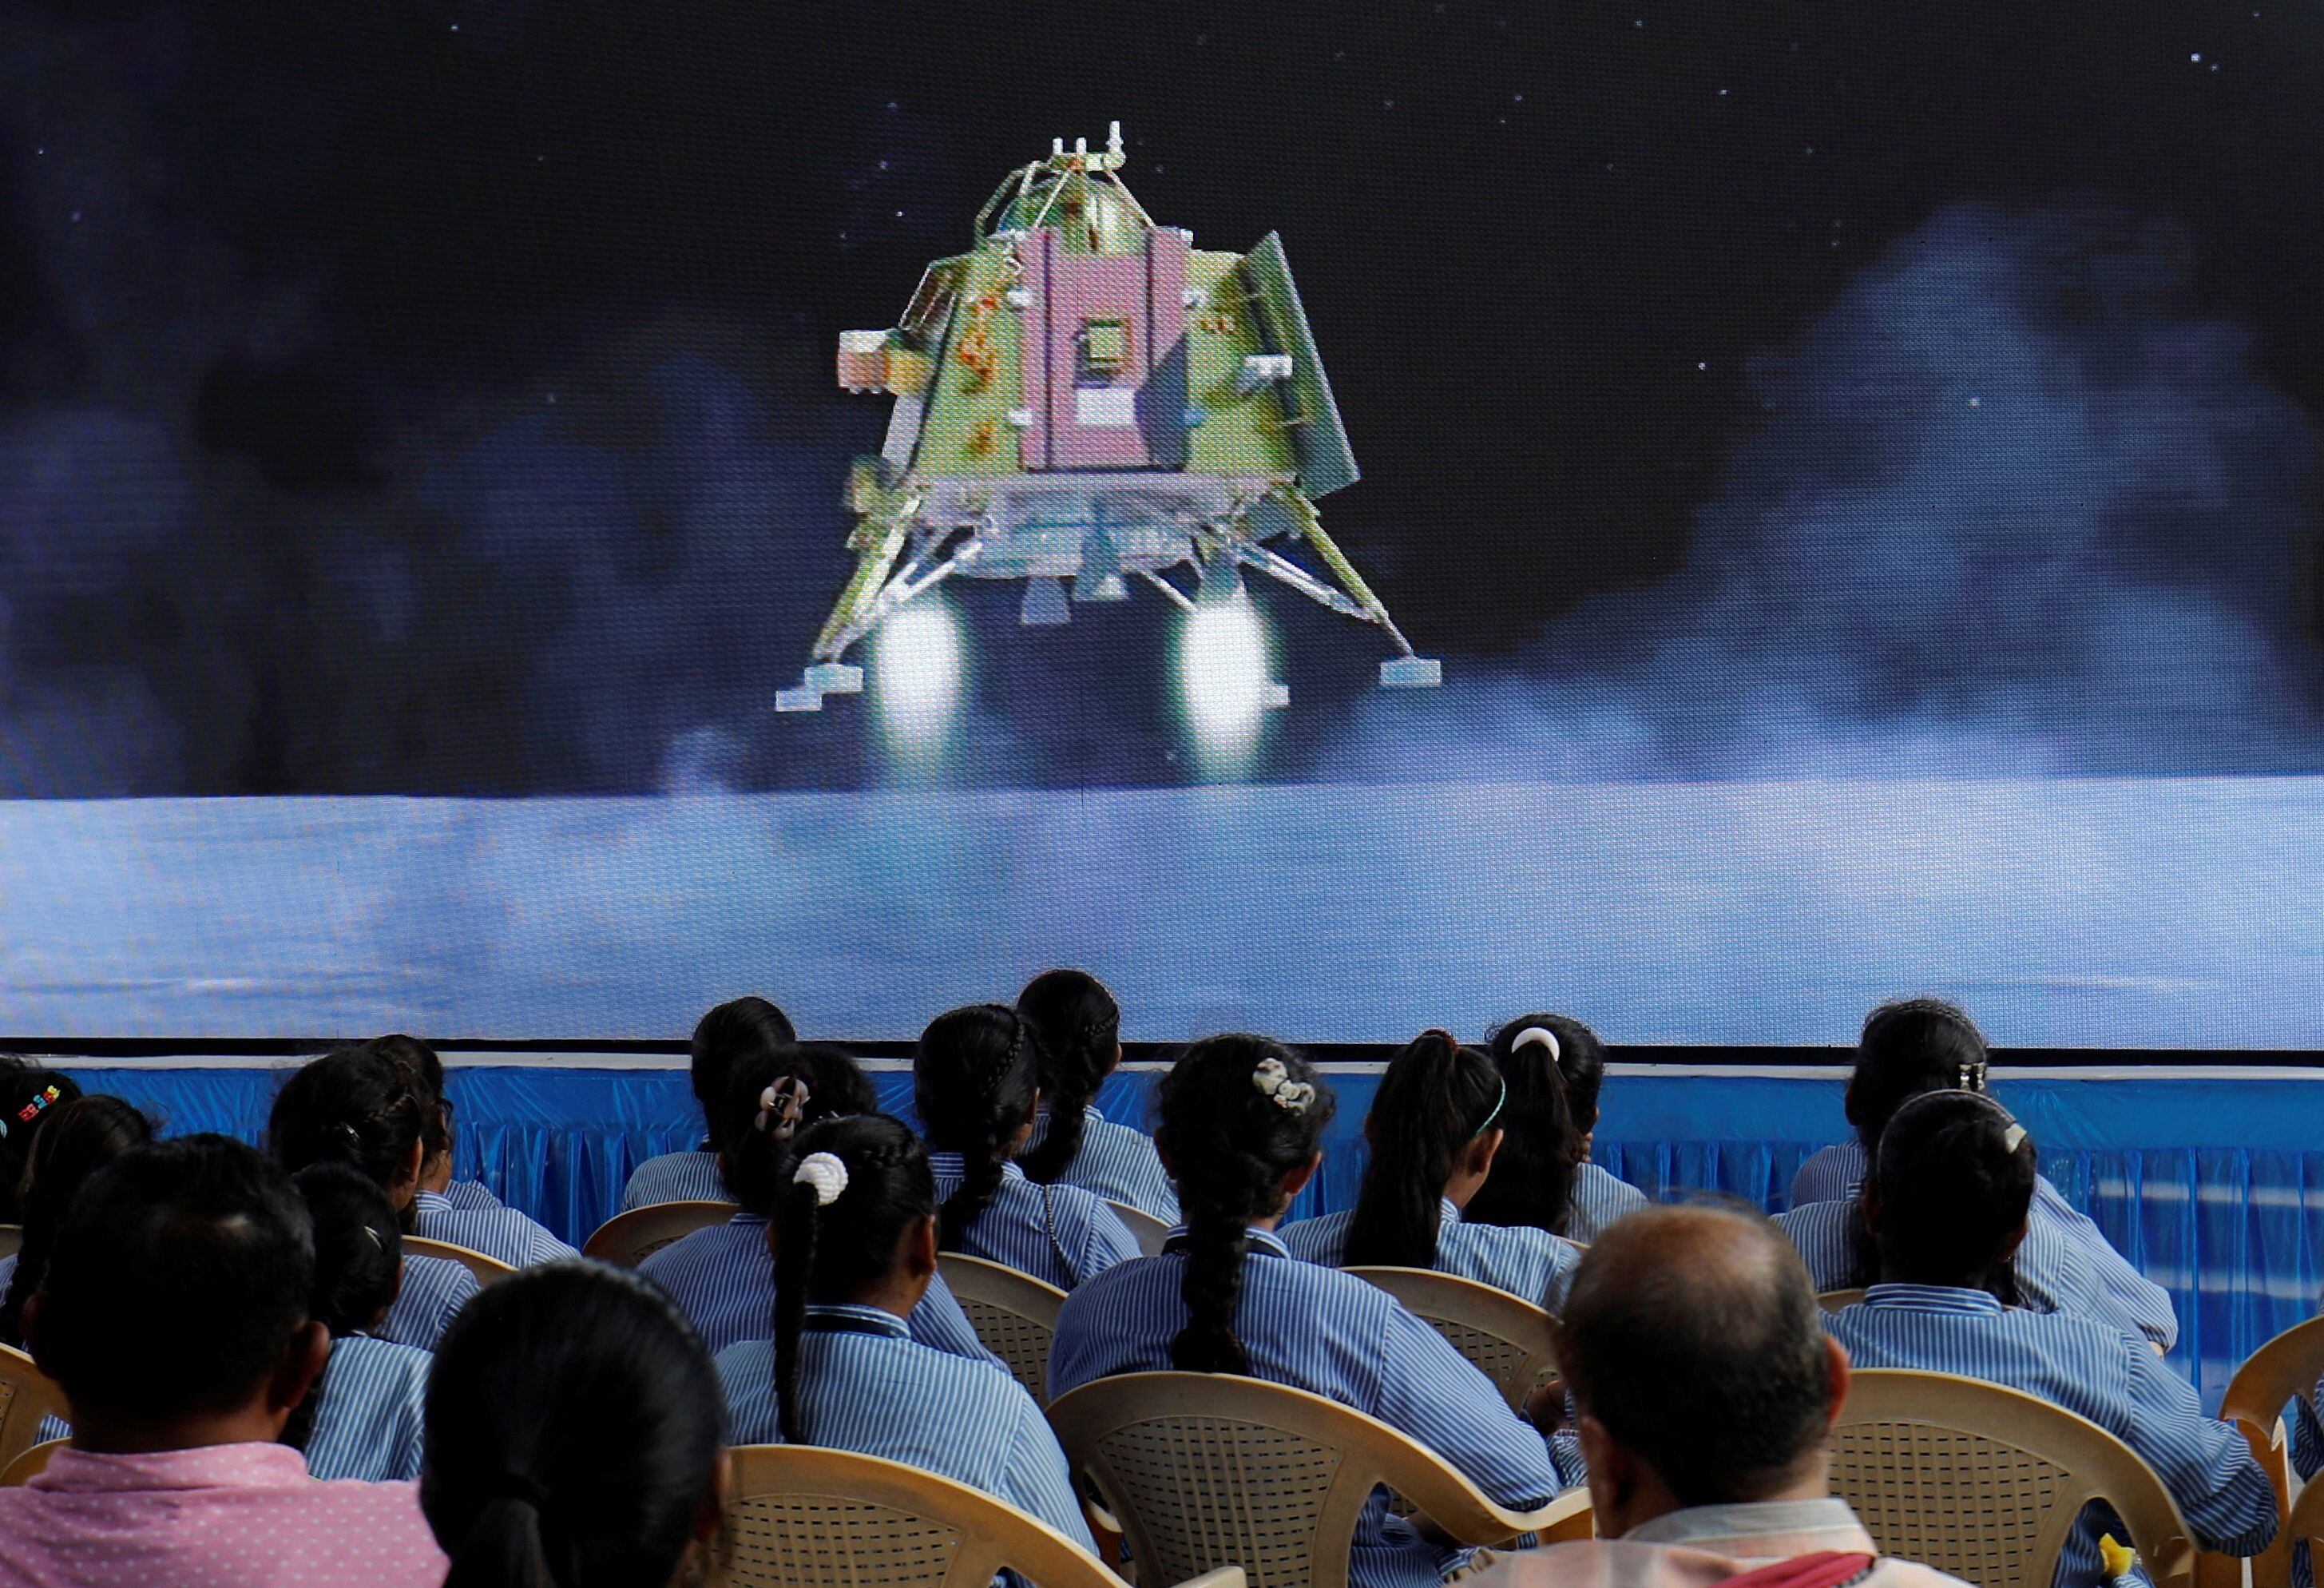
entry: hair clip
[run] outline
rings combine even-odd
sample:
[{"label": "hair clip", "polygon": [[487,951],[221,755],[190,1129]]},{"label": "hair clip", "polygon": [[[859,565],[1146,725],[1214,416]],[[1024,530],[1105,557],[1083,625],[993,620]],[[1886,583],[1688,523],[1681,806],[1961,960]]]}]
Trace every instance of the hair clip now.
[{"label": "hair clip", "polygon": [[1985,1092],[1987,1066],[1982,1062],[1964,1062],[1959,1066],[1957,1089],[1981,1094]]},{"label": "hair clip", "polygon": [[2005,1149],[2013,1154],[2026,1141],[2027,1134],[2025,1127],[2012,1121],[2004,1134]]},{"label": "hair clip", "polygon": [[1314,1101],[1316,1090],[1312,1084],[1289,1079],[1286,1068],[1280,1060],[1270,1057],[1260,1060],[1251,1075],[1252,1083],[1258,1091],[1285,1111],[1304,1114]]},{"label": "hair clip", "polygon": [[59,1087],[52,1083],[34,1096],[18,1110],[15,1117],[19,1122],[28,1122],[35,1119],[49,1106],[58,1101],[61,1094]]},{"label": "hair clip", "polygon": [[805,1081],[795,1076],[784,1076],[761,1092],[759,1110],[753,1126],[761,1133],[770,1133],[778,1143],[789,1140],[801,1122],[811,1093]]},{"label": "hair clip", "polygon": [[1561,1045],[1554,1032],[1547,1028],[1536,1025],[1525,1028],[1511,1040],[1510,1050],[1512,1054],[1527,1047],[1536,1046],[1544,1048],[1554,1064],[1559,1062],[1562,1057]]},{"label": "hair clip", "polygon": [[807,1184],[814,1189],[818,1207],[830,1205],[844,1193],[850,1178],[844,1161],[835,1154],[820,1151],[809,1155],[800,1162],[793,1177],[793,1184]]}]

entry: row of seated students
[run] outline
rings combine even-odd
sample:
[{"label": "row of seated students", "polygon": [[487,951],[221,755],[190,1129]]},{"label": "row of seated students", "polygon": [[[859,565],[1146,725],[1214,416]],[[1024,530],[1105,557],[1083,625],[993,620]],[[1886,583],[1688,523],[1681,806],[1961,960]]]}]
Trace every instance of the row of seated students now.
[{"label": "row of seated students", "polygon": [[[710,1358],[733,1442],[802,1441],[896,1458],[985,1489],[1087,1540],[1061,1454],[1038,1408],[979,1342],[936,1269],[939,1249],[991,1258],[1068,1290],[1049,1364],[1053,1394],[1106,1375],[1162,1368],[1247,1373],[1329,1395],[1419,1438],[1517,1510],[1585,1480],[1597,1491],[1585,1373],[1566,1363],[1578,1406],[1543,1397],[1518,1414],[1432,1329],[1340,1264],[1435,1266],[1516,1292],[1580,1326],[1587,1242],[1670,1222],[1587,1158],[1604,1057],[1586,1026],[1547,1013],[1507,1022],[1481,1050],[1428,1031],[1388,1066],[1365,1125],[1369,1162],[1352,1210],[1285,1225],[1285,1214],[1317,1168],[1334,1097],[1296,1052],[1254,1036],[1197,1042],[1165,1077],[1150,1140],[1090,1106],[1120,1055],[1116,1006],[1093,977],[1063,971],[1038,978],[1016,1005],[957,1010],[930,1024],[914,1057],[914,1103],[927,1136],[879,1114],[871,1080],[846,1053],[803,1043],[772,1004],[751,998],[713,1010],[695,1033],[691,1073],[709,1130],[703,1149],[641,1165],[624,1201],[717,1197],[740,1211],[650,1257],[639,1272],[686,1317]],[[1865,1299],[1821,1324],[1862,1365],[1923,1367],[1992,1379],[2066,1406],[2122,1436],[2163,1476],[2206,1547],[2252,1554],[2273,1535],[2273,1495],[2239,1436],[2209,1418],[2160,1353],[2175,1334],[2169,1304],[2040,1177],[2028,1135],[1985,1090],[1985,1043],[1960,1011],[1922,1000],[1877,1010],[1864,1029],[1847,1106],[1859,1140],[1809,1160],[1793,1209],[1769,1225],[1729,1213],[1651,1238],[1659,1247],[1720,1239],[1746,1251],[1788,1233],[1784,1283],[1803,1293],[1869,1283]],[[556,1261],[570,1251],[482,1192],[448,1182],[451,1116],[433,1053],[390,1038],[315,1060],[281,1089],[268,1142],[304,1200],[317,1261],[305,1312],[335,1339],[318,1390],[293,1399],[284,1426],[317,1476],[395,1479],[420,1473],[429,1355],[475,1287],[393,1255],[401,1233],[463,1227],[521,1262]],[[148,1149],[115,1099],[63,1104],[33,1140],[23,1252],[0,1323],[14,1329],[25,1297],[50,1282],[84,1205],[77,1185]],[[1465,1559],[1375,1500],[1360,1523],[1351,1574],[1360,1588],[1434,1583]],[[1142,1260],[1109,1200],[1178,1224],[1162,1256]],[[2094,1515],[2070,1545],[2059,1580],[2078,1588],[2101,1581]],[[100,1112],[115,1126],[107,1149],[64,1150]],[[1635,1399],[1639,1387],[1601,1379],[1600,1401]]]}]

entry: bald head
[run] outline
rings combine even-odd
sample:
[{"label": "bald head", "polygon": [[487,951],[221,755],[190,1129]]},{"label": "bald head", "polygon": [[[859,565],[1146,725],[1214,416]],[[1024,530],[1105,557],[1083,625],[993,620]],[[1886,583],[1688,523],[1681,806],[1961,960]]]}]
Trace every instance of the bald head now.
[{"label": "bald head", "polygon": [[1614,1224],[1587,1253],[1576,1274],[1559,1331],[1559,1362],[1582,1414],[1599,1423],[1609,1440],[1655,1473],[1678,1505],[1689,1506],[1755,1500],[1784,1491],[1821,1461],[1839,1387],[1811,1279],[1793,1246],[1773,1224],[1755,1214],[1709,1206],[1642,1209]]}]

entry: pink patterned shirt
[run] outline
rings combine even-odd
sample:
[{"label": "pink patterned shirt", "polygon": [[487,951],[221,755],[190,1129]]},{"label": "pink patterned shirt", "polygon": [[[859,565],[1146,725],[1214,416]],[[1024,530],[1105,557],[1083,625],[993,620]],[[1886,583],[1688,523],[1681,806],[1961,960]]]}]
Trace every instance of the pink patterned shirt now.
[{"label": "pink patterned shirt", "polygon": [[438,1588],[448,1567],[418,1505],[416,1485],[310,1480],[300,1452],[274,1444],[241,1443],[148,1454],[102,1454],[61,1448],[42,1474],[22,1488],[0,1489],[0,1588]]}]

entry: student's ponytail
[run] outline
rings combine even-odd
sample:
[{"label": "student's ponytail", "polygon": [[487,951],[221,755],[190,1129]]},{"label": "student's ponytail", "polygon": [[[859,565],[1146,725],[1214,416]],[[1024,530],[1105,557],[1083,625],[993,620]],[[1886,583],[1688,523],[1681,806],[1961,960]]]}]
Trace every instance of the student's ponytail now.
[{"label": "student's ponytail", "polygon": [[1084,1112],[1116,1064],[1120,1050],[1120,1007],[1109,990],[1094,977],[1078,970],[1053,970],[1035,978],[1018,997],[1017,1011],[1032,1028],[1040,1058],[1039,1089],[1048,1112],[1047,1130],[1040,1141],[1018,1158],[1019,1165],[1028,1178],[1040,1183],[1054,1183],[1072,1166],[1081,1146],[1084,1124]]},{"label": "student's ponytail", "polygon": [[1350,1266],[1374,1265],[1435,1269],[1443,1190],[1468,1145],[1494,1126],[1502,1112],[1508,1088],[1490,1059],[1481,1052],[1463,1048],[1448,1033],[1433,1029],[1412,1041],[1390,1062],[1376,1094],[1367,1125],[1370,1151],[1345,1240],[1343,1261]]},{"label": "student's ponytail", "polygon": [[915,1104],[932,1149],[961,1154],[964,1177],[940,1209],[939,1242],[943,1250],[957,1251],[967,1228],[991,1202],[1037,1100],[1039,1058],[1030,1024],[1007,1005],[987,1004],[957,1009],[936,1018],[923,1033],[915,1055]]},{"label": "student's ponytail", "polygon": [[869,1113],[825,1120],[799,1132],[777,1205],[776,1294],[772,1318],[778,1427],[784,1444],[806,1444],[799,1382],[800,1343],[810,1303],[838,1300],[886,1276],[907,1226],[936,1215],[935,1183],[921,1143],[902,1122],[886,1115]]},{"label": "student's ponytail", "polygon": [[1234,1330],[1250,1222],[1277,1214],[1283,1183],[1313,1158],[1335,1104],[1308,1063],[1288,1048],[1262,1037],[1229,1034],[1194,1044],[1161,1082],[1157,1144],[1175,1169],[1185,1226],[1181,1296],[1190,1316],[1171,1344],[1173,1364],[1181,1371],[1248,1374],[1250,1359]]},{"label": "student's ponytail", "polygon": [[44,1281],[72,1200],[91,1176],[123,1154],[152,1140],[152,1125],[132,1105],[119,1097],[97,1094],[54,1105],[32,1147],[25,1167],[31,1184],[24,1200],[23,1241],[5,1298],[0,1300],[0,1341],[22,1346],[22,1309]]},{"label": "student's ponytail", "polygon": [[548,1558],[537,1489],[519,1475],[503,1478],[504,1491],[485,1500],[456,1547],[450,1549],[451,1565],[442,1588],[563,1588]]},{"label": "student's ponytail", "polygon": [[[301,1169],[291,1177],[308,1208],[313,1233],[315,1268],[307,1312],[310,1321],[322,1323],[335,1341],[373,1328],[392,1305],[397,1292],[402,1257],[401,1233],[387,1194],[356,1168],[344,1164],[317,1163]],[[305,1451],[331,1369],[327,1361],[286,1422],[278,1442]]]},{"label": "student's ponytail", "polygon": [[1498,1027],[1489,1038],[1488,1053],[1507,1084],[1508,1094],[1499,1121],[1506,1136],[1487,1179],[1463,1213],[1469,1222],[1515,1227],[1532,1226],[1563,1236],[1571,1216],[1572,1189],[1584,1155],[1587,1129],[1578,1110],[1578,1076],[1588,1078],[1591,1122],[1594,1122],[1597,1078],[1602,1074],[1602,1045],[1587,1026],[1568,1017],[1545,1011],[1521,1015]]},{"label": "student's ponytail", "polygon": [[784,1194],[797,1136],[811,1123],[830,1117],[870,1113],[877,1108],[876,1090],[854,1057],[834,1047],[809,1045],[742,1055],[724,1076],[725,1090],[709,1110],[726,1186],[742,1207],[763,1217],[774,1218]]}]

